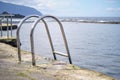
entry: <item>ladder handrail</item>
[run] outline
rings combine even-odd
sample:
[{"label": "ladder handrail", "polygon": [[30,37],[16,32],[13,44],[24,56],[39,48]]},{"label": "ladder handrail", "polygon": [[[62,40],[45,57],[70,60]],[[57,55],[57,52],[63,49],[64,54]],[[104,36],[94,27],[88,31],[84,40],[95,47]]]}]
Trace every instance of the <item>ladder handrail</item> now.
[{"label": "ladder handrail", "polygon": [[[34,41],[33,37],[34,37],[33,33],[35,28],[34,26],[36,26],[39,21],[38,20],[35,22],[34,23],[32,26],[31,32],[30,35],[31,47],[32,61],[32,65],[36,65],[35,59],[35,55],[33,54],[35,54],[34,47]],[[52,51],[54,51],[54,47],[53,46],[52,41],[49,30],[48,31],[48,26],[46,22],[43,20],[42,21],[44,24],[47,31],[48,36],[51,47]],[[56,56],[57,55],[53,54],[54,59],[56,60]]]},{"label": "ladder handrail", "polygon": [[18,25],[18,28],[16,34],[17,39],[17,43],[18,55],[18,59],[20,63],[21,61],[21,52],[20,39],[20,30],[22,26],[23,23],[28,19],[34,17],[39,18],[41,16],[37,15],[29,15],[31,16],[26,16],[26,17],[22,19]]},{"label": "ladder handrail", "polygon": [[[31,33],[30,34],[31,46],[32,60],[32,64],[35,65],[36,63],[35,64],[35,59],[34,46],[34,39],[33,38],[34,30],[37,24],[42,20],[46,28],[46,29],[50,43],[52,49],[53,55],[55,55],[53,46],[51,37],[49,32],[47,23],[44,21],[44,18],[51,18],[57,21],[60,27],[60,28],[63,38],[65,46],[69,60],[70,64],[72,64],[71,58],[68,46],[65,34],[62,23],[59,21],[60,20],[55,17],[50,15],[46,15],[41,17],[37,20],[36,20],[32,26]],[[56,59],[56,56],[54,56],[54,59]]]}]

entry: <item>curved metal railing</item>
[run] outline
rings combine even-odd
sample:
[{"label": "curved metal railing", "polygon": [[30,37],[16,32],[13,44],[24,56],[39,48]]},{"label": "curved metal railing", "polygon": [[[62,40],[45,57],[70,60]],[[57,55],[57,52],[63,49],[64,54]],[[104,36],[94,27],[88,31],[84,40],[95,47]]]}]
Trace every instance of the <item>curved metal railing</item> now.
[{"label": "curved metal railing", "polygon": [[18,59],[20,63],[21,61],[21,52],[20,39],[20,30],[24,22],[30,18],[34,17],[39,18],[41,16],[37,15],[31,15],[29,16],[28,16],[22,19],[18,25],[18,28],[16,33],[17,39],[17,43],[18,55]]},{"label": "curved metal railing", "polygon": [[[35,66],[36,64],[35,57],[34,46],[34,42],[33,35],[34,37],[33,33],[34,35],[34,30],[37,24],[41,21],[44,23],[48,37],[52,51],[54,59],[56,60],[57,59],[55,54],[58,54],[59,55],[68,57],[70,65],[71,63],[72,65],[72,62],[69,50],[66,38],[65,33],[63,27],[63,26],[59,20],[55,17],[50,15],[43,16],[41,17],[37,15],[31,15],[26,17],[22,20],[21,21],[18,25],[18,28],[16,33],[17,37],[17,41],[18,55],[19,62],[21,62],[21,53],[20,38],[20,30],[22,26],[23,23],[28,19],[34,17],[39,18],[33,23],[32,28],[30,34],[31,49],[32,59],[32,65]],[[48,26],[45,20],[44,19],[46,18],[51,18],[55,20],[56,20],[60,27],[64,42],[67,54],[61,53],[63,52],[55,51],[54,48],[50,34]]]},{"label": "curved metal railing", "polygon": [[[39,18],[39,19],[35,21],[32,27],[31,34],[30,32],[31,46],[32,60],[32,64],[35,65],[36,65],[35,60],[34,46],[34,39],[33,38],[34,30],[37,24],[41,21],[43,21],[44,24],[47,32],[48,37],[52,51],[55,61],[57,59],[55,54],[58,54],[59,55],[68,57],[70,65],[71,64],[72,64],[71,58],[68,46],[65,34],[63,27],[63,26],[59,20],[55,17],[50,15],[45,15],[47,16],[43,16]],[[55,51],[54,49],[52,41],[48,27],[47,23],[43,20],[46,18],[51,18],[57,21],[60,27],[63,38],[66,50],[67,54],[61,53],[63,52]]]}]

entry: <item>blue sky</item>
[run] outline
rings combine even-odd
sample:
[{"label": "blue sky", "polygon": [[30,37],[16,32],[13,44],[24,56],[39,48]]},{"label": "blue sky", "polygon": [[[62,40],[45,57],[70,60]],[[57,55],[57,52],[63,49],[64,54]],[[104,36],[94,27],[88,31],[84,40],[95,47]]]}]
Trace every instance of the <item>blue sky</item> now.
[{"label": "blue sky", "polygon": [[44,14],[49,14],[57,16],[71,16],[75,17],[73,16],[86,17],[95,17],[93,16],[98,17],[120,17],[120,0],[29,0],[31,1],[27,0],[0,0],[0,1],[4,1],[5,2],[17,4],[22,5],[29,6],[34,8],[38,10],[39,11],[40,11]]}]

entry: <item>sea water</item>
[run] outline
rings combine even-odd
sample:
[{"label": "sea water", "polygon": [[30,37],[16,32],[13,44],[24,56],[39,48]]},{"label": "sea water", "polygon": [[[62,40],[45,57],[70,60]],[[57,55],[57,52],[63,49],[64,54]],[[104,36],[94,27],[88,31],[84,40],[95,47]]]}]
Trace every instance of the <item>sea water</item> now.
[{"label": "sea water", "polygon": [[[120,24],[104,24],[88,23],[70,22],[62,22],[68,43],[71,56],[73,64],[77,65],[81,67],[86,68],[93,70],[98,71],[113,77],[120,79]],[[51,49],[47,35],[44,25],[45,24],[39,23],[36,27],[34,33],[35,52],[35,54],[44,56],[45,57],[53,58],[52,52]],[[66,52],[65,49],[62,37],[61,32],[57,23],[55,22],[48,22],[49,27],[52,39],[55,49],[55,50],[63,52]],[[20,36],[22,47],[22,49],[29,51],[30,51],[30,32],[32,23],[25,23],[20,31],[21,31]],[[68,62],[68,59],[63,57],[57,56],[57,59],[60,60]],[[17,31],[14,31],[14,35],[15,33]]]}]

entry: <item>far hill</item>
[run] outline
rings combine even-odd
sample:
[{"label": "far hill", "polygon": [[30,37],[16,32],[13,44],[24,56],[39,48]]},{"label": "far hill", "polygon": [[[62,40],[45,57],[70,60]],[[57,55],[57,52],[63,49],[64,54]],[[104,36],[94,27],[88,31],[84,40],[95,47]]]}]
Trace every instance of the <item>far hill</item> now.
[{"label": "far hill", "polygon": [[20,14],[25,16],[33,14],[40,15],[42,15],[42,13],[35,9],[30,7],[19,5],[8,3],[7,3],[0,1],[0,13],[6,12],[5,11],[10,13],[13,14]]}]

